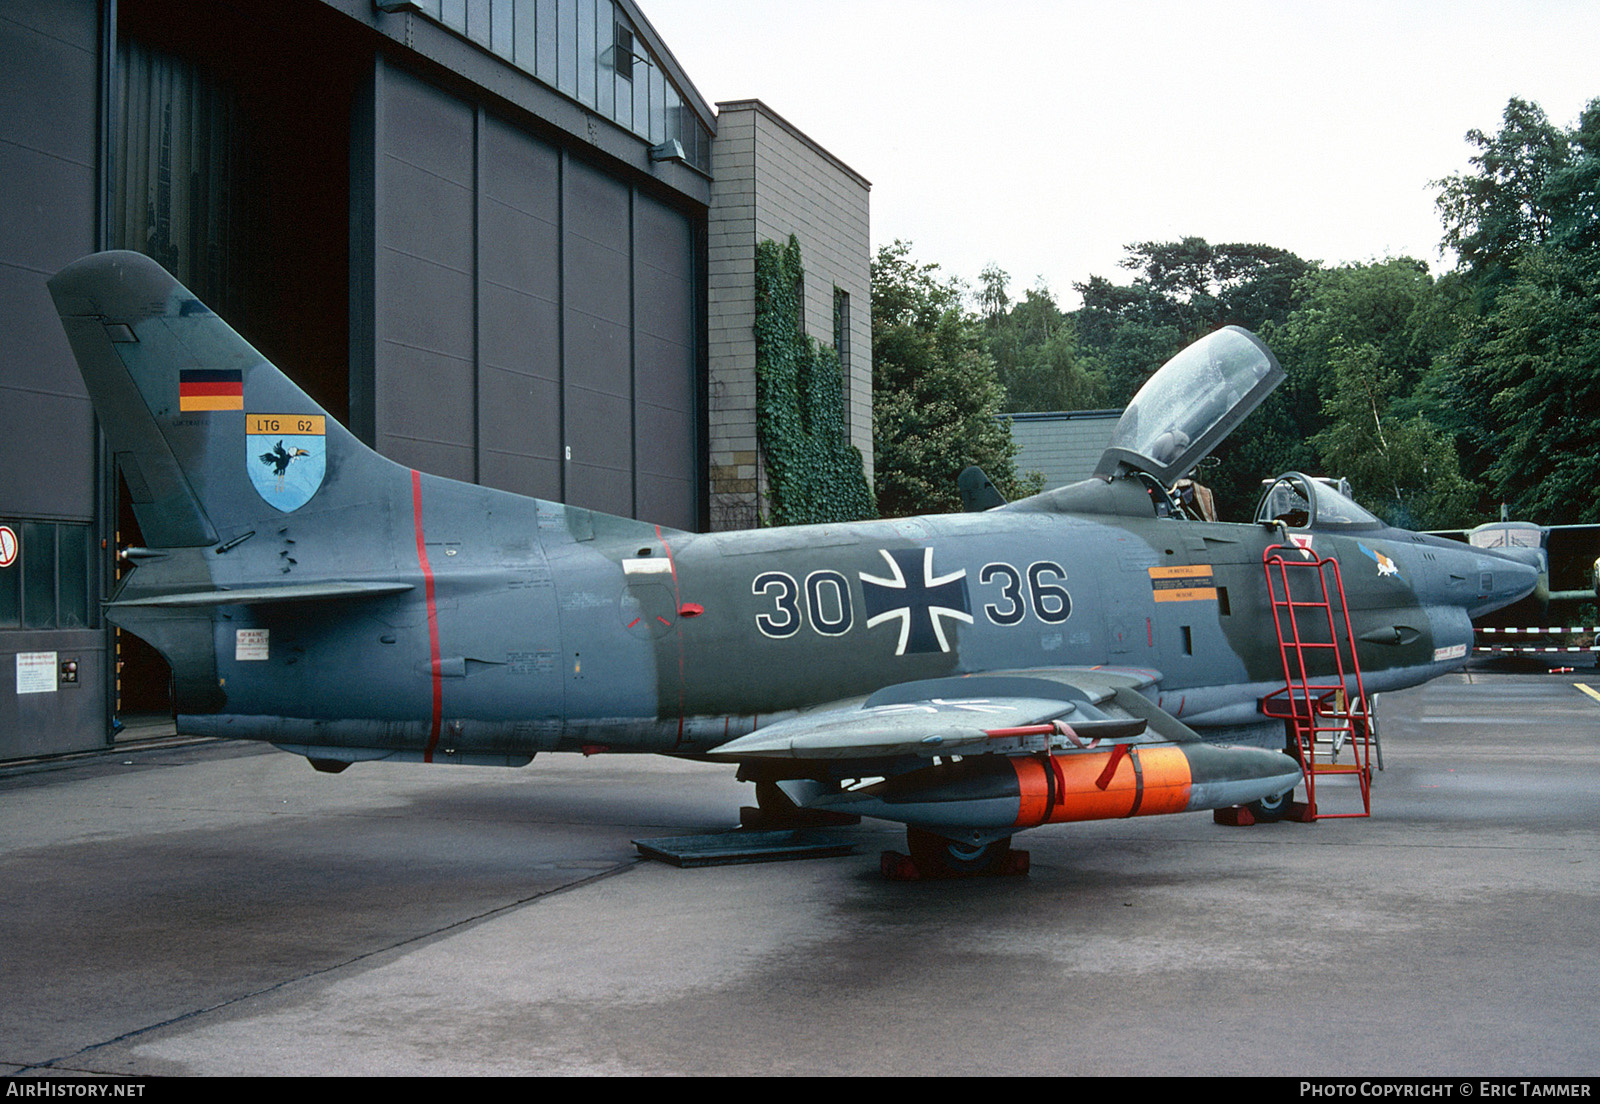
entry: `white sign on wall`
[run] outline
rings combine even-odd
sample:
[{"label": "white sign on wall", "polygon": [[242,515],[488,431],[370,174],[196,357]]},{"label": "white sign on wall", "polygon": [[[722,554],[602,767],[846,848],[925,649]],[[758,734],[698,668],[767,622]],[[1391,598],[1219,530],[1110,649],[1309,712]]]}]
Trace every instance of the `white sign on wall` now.
[{"label": "white sign on wall", "polygon": [[16,656],[16,691],[17,695],[37,693],[51,693],[57,690],[56,672],[58,652],[20,652]]}]

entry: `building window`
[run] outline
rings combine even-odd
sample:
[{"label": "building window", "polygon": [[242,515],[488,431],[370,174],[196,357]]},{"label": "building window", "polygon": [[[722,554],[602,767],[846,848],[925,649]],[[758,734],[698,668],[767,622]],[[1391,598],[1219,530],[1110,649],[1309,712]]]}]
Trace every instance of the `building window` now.
[{"label": "building window", "polygon": [[844,385],[847,389],[850,373],[850,301],[848,293],[836,287],[833,292],[833,344],[838,356]]},{"label": "building window", "polygon": [[633,80],[633,66],[634,60],[632,32],[621,23],[614,23],[613,67],[618,77],[629,81]]},{"label": "building window", "polygon": [[53,629],[93,628],[94,623],[91,532],[88,524],[0,520],[16,539],[13,562],[0,570],[0,628]]},{"label": "building window", "polygon": [[[647,44],[628,25],[624,11],[612,0],[413,0],[419,12],[504,59],[654,145],[668,138],[680,139],[690,164],[709,173],[710,130],[662,71]],[[636,63],[646,71],[636,74]]]}]

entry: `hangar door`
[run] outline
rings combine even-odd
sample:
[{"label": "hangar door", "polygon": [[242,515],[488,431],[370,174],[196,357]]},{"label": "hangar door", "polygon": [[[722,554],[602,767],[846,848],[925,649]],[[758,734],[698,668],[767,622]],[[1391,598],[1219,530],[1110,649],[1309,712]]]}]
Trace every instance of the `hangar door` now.
[{"label": "hangar door", "polygon": [[523,128],[379,59],[368,103],[358,114],[352,182],[352,422],[383,454],[424,471],[686,529],[699,528],[696,232],[693,217]]}]

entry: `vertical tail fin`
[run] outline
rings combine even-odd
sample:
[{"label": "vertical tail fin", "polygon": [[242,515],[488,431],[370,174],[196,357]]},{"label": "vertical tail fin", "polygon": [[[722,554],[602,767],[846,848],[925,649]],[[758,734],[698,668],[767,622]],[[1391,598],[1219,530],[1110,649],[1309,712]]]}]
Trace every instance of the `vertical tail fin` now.
[{"label": "vertical tail fin", "polygon": [[287,516],[314,502],[311,514],[373,498],[372,480],[403,482],[406,472],[365,447],[155,261],[133,252],[108,252],[80,259],[50,279],[49,286],[85,382],[123,473],[146,543],[155,547],[191,547],[229,540],[231,534]]}]

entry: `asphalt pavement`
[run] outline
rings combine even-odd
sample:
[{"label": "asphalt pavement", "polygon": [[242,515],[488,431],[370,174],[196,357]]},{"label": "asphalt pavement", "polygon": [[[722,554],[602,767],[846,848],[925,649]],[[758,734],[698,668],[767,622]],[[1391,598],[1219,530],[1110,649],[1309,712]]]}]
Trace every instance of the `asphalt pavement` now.
[{"label": "asphalt pavement", "polygon": [[683,869],[640,858],[631,840],[725,829],[754,797],[728,767],[645,757],[542,756],[522,770],[364,763],[330,776],[270,747],[226,742],[138,748],[0,771],[0,1073],[199,1074],[1166,1074],[1592,1076],[1600,1072],[1600,701],[1576,687],[1600,677],[1578,674],[1462,674],[1380,700],[1384,759],[1370,819],[1223,827],[1201,814],[1046,827],[1016,837],[1033,858],[1027,877],[910,883],[880,877],[878,852],[904,847],[900,829],[870,822],[850,831],[859,853],[821,860]]}]

